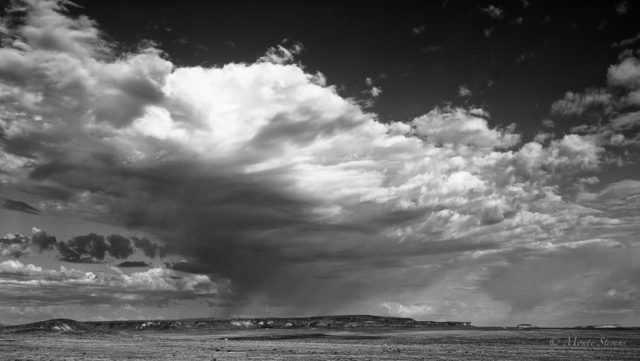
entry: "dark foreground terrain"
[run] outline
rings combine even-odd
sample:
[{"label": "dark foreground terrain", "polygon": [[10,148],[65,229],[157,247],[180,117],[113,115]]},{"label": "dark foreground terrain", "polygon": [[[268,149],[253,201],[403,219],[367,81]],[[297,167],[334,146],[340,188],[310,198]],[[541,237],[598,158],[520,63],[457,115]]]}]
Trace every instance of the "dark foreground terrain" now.
[{"label": "dark foreground terrain", "polygon": [[257,328],[259,322],[233,321],[213,327],[193,328],[182,325],[181,329],[162,328],[160,324],[140,328],[145,322],[136,322],[135,326],[114,322],[110,330],[106,323],[77,323],[70,320],[54,320],[41,323],[0,329],[0,360],[398,360],[640,360],[640,332],[636,329],[493,329],[438,325],[431,327],[368,326],[362,327],[355,324],[329,327],[286,326],[291,322],[282,323],[284,328]]}]

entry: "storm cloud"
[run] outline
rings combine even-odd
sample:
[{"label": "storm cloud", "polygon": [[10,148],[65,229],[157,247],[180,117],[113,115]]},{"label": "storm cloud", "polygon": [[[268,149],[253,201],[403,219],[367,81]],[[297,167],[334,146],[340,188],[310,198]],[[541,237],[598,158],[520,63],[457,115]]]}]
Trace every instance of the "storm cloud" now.
[{"label": "storm cloud", "polygon": [[[24,25],[8,28],[11,38],[0,51],[0,89],[3,137],[0,175],[7,188],[42,197],[40,209],[50,215],[71,216],[148,231],[167,245],[161,249],[147,239],[89,234],[56,243],[62,260],[73,262],[97,262],[109,256],[125,259],[138,247],[150,258],[164,251],[184,258],[183,262],[107,282],[148,286],[159,278],[168,283],[174,271],[213,275],[232,282],[230,314],[263,311],[292,314],[368,310],[444,318],[453,312],[465,317],[482,312],[509,320],[508,309],[516,313],[552,304],[552,295],[525,299],[509,270],[520,263],[533,274],[546,277],[553,268],[536,267],[528,257],[541,257],[551,264],[577,261],[584,247],[598,247],[611,261],[618,259],[620,248],[637,255],[637,247],[610,229],[631,220],[615,220],[604,210],[589,206],[563,193],[568,179],[583,179],[609,163],[607,145],[593,131],[562,135],[544,142],[524,142],[514,125],[495,126],[485,109],[441,106],[413,119],[384,123],[327,83],[323,73],[312,74],[292,61],[296,53],[278,46],[253,63],[232,63],[217,67],[178,67],[153,48],[116,55],[91,19],[66,15],[63,2],[25,1]],[[626,60],[610,70],[611,86],[636,87],[634,62]],[[592,100],[572,95],[554,109],[569,113]],[[19,272],[42,273],[19,263],[2,264]],[[629,278],[630,295],[640,289],[638,279]],[[176,287],[197,291],[188,279]],[[601,289],[604,277],[586,285]],[[579,272],[585,268],[578,266],[567,270]]]},{"label": "storm cloud", "polygon": [[117,234],[113,234],[106,237],[93,233],[73,237],[66,241],[62,240],[58,241],[55,236],[49,235],[44,231],[34,227],[31,236],[27,236],[17,233],[0,237],[0,255],[18,258],[27,255],[52,250],[62,261],[80,263],[91,263],[105,261],[108,256],[114,259],[127,259],[138,249],[149,258],[155,258],[158,253],[165,254],[156,250],[162,249],[158,244],[145,238],[141,239],[133,237],[134,242],[127,237]]}]

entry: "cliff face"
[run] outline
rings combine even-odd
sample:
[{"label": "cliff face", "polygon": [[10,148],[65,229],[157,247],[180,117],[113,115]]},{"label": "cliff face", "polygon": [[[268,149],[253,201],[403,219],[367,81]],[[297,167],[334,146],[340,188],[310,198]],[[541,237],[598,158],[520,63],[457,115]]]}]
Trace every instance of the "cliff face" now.
[{"label": "cliff face", "polygon": [[30,332],[34,331],[57,332],[79,332],[96,331],[100,332],[117,331],[160,331],[202,329],[222,330],[243,329],[311,329],[315,328],[338,329],[388,327],[400,328],[463,327],[470,327],[470,323],[453,321],[442,322],[428,321],[416,321],[412,319],[363,315],[346,315],[344,316],[327,316],[284,318],[245,318],[223,319],[195,319],[173,320],[121,321],[80,322],[68,319],[56,319],[20,325],[0,327],[5,332]]}]

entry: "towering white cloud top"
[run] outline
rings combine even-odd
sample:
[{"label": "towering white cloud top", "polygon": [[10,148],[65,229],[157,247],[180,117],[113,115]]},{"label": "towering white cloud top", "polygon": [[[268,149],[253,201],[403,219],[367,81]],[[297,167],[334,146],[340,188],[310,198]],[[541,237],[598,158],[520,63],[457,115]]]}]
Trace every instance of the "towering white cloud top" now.
[{"label": "towering white cloud top", "polygon": [[[71,18],[63,14],[63,2],[33,0],[18,3],[27,8],[24,24],[6,30],[0,52],[0,130],[5,141],[0,159],[0,179],[6,189],[18,189],[43,197],[38,207],[51,214],[90,218],[148,230],[167,242],[170,250],[215,274],[231,278],[238,294],[262,295],[290,311],[314,312],[359,309],[421,316],[459,314],[458,318],[470,318],[482,307],[498,317],[510,317],[496,310],[532,311],[536,306],[558,307],[556,297],[574,297],[559,291],[573,279],[561,273],[554,274],[555,286],[532,304],[523,296],[535,292],[535,286],[507,285],[506,269],[517,260],[534,275],[544,271],[528,262],[534,254],[554,264],[575,259],[568,249],[601,247],[610,259],[627,259],[617,249],[627,243],[606,241],[617,236],[606,231],[613,221],[599,211],[573,202],[564,180],[601,167],[604,149],[595,136],[570,134],[543,145],[537,142],[523,143],[514,126],[493,127],[485,110],[441,107],[411,120],[385,123],[327,85],[322,74],[310,74],[291,61],[296,51],[275,47],[256,63],[208,67],[176,67],[158,49],[148,48],[132,54],[114,54],[93,21],[85,17]],[[159,279],[169,282],[169,271],[157,269],[100,284],[115,287],[132,284],[151,290]],[[608,73],[613,85],[631,86],[634,65],[624,62]],[[4,271],[29,275],[43,273],[41,268],[3,262]],[[584,285],[599,292],[611,274],[605,272]],[[495,8],[488,11],[492,17],[500,17]],[[555,247],[569,241],[572,247]],[[601,299],[587,301],[597,306]],[[190,283],[178,287],[193,289]]]}]

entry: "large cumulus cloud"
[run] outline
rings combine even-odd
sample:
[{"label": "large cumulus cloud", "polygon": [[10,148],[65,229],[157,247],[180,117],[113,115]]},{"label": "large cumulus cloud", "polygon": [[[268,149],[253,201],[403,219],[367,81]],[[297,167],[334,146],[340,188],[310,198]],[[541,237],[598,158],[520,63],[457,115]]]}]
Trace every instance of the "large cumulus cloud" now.
[{"label": "large cumulus cloud", "polygon": [[[506,281],[501,269],[544,241],[552,245],[538,255],[561,253],[554,260],[581,256],[556,245],[568,241],[592,240],[594,230],[614,240],[623,236],[605,234],[613,222],[599,211],[562,196],[563,180],[600,169],[606,149],[594,134],[565,134],[544,144],[522,141],[514,126],[494,127],[484,110],[443,107],[406,121],[383,122],[340,94],[320,73],[310,74],[302,66],[290,63],[295,51],[273,59],[273,51],[254,63],[233,63],[218,67],[176,67],[153,47],[130,54],[115,54],[91,19],[67,17],[60,2],[35,0],[15,3],[28,9],[17,26],[9,28],[0,53],[1,138],[0,175],[4,187],[40,197],[37,208],[49,214],[109,222],[150,232],[167,243],[166,251],[185,257],[187,268],[231,279],[235,293],[229,312],[245,312],[318,313],[368,309],[427,317],[446,308],[443,300],[459,299],[460,316],[478,313],[473,302],[506,302],[519,312],[535,305],[519,303],[519,298],[499,287]],[[600,247],[629,247],[625,242],[601,243]],[[535,301],[543,305],[555,296],[551,292]],[[459,295],[460,290],[476,290],[467,299]],[[123,243],[114,238],[111,246]]]}]

